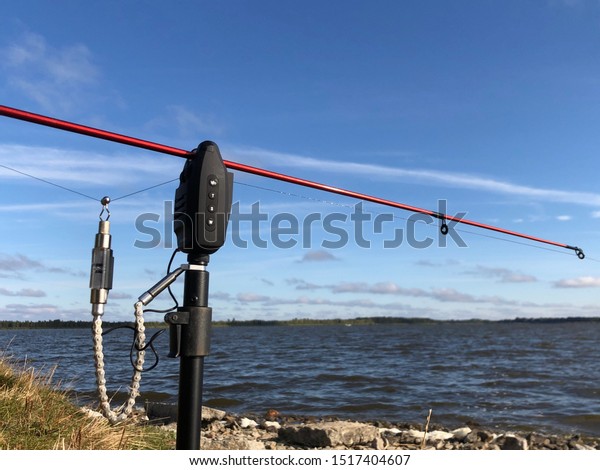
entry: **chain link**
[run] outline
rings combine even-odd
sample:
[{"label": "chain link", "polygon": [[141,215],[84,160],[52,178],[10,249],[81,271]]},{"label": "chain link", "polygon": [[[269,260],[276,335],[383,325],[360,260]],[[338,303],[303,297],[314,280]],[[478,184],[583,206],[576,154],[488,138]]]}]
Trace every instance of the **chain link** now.
[{"label": "chain link", "polygon": [[141,378],[145,356],[144,348],[146,339],[143,313],[143,304],[137,301],[135,305],[136,355],[135,365],[130,385],[128,399],[122,406],[113,411],[110,406],[110,401],[107,394],[105,372],[102,332],[102,321],[101,314],[98,314],[96,309],[93,309],[93,321],[92,326],[94,345],[94,353],[97,387],[100,400],[100,407],[103,415],[108,419],[111,424],[115,424],[127,419],[132,412],[136,399],[139,395]]}]

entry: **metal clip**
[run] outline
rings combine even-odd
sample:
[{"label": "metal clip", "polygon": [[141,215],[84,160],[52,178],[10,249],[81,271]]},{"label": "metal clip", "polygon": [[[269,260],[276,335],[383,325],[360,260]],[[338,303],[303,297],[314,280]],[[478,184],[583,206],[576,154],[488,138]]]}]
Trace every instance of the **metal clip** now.
[{"label": "metal clip", "polygon": [[[102,209],[99,215],[99,219],[102,221],[108,221],[110,217],[110,212],[108,207],[110,202],[110,197],[106,196],[101,199]],[[104,220],[102,217],[105,213],[106,211],[106,217]]]},{"label": "metal clip", "polygon": [[443,235],[447,235],[449,231],[449,228],[446,222],[446,215],[438,212],[436,212],[431,215],[433,215],[440,220],[440,230]]}]

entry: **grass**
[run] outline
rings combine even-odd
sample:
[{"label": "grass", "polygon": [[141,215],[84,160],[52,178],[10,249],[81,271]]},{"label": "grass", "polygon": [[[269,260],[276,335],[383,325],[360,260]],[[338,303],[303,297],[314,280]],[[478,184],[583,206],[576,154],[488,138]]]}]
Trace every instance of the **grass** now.
[{"label": "grass", "polygon": [[107,420],[90,416],[70,401],[67,392],[59,390],[52,382],[52,371],[42,374],[29,367],[23,366],[19,370],[5,358],[0,357],[0,450],[51,450],[55,449],[76,450],[171,450],[175,448],[175,433],[163,428],[129,420],[117,425],[110,425]]}]

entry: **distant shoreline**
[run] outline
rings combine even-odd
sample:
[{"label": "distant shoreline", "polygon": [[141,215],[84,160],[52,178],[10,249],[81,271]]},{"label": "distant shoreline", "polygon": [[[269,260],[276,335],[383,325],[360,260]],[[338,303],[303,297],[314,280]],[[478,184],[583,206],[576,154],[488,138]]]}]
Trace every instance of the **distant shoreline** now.
[{"label": "distant shoreline", "polygon": [[[213,327],[232,327],[255,326],[263,327],[268,326],[353,326],[388,324],[451,324],[480,323],[491,324],[514,323],[553,324],[562,323],[600,323],[600,317],[567,317],[553,318],[539,317],[531,318],[517,317],[513,319],[497,320],[474,319],[458,320],[439,320],[427,318],[403,317],[357,317],[355,318],[325,319],[297,318],[289,320],[230,320],[213,322]],[[91,321],[68,321],[58,320],[26,321],[0,320],[0,330],[25,329],[86,329],[91,327]],[[153,321],[144,323],[147,328],[166,328],[166,323]],[[103,323],[108,327],[129,325],[133,322],[108,322]]]}]

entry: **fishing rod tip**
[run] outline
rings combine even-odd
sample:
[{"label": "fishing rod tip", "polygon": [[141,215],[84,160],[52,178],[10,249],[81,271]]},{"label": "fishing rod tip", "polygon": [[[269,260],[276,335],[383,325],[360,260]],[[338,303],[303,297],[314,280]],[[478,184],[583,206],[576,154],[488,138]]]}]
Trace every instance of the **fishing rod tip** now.
[{"label": "fishing rod tip", "polygon": [[566,245],[565,247],[574,251],[578,258],[582,260],[585,258],[585,255],[582,249],[576,246],[574,246]]}]

